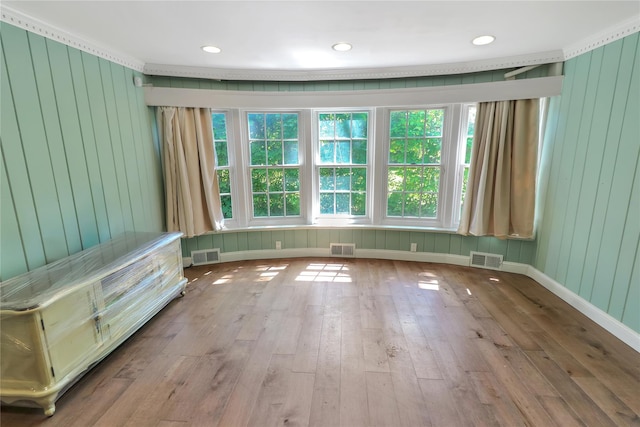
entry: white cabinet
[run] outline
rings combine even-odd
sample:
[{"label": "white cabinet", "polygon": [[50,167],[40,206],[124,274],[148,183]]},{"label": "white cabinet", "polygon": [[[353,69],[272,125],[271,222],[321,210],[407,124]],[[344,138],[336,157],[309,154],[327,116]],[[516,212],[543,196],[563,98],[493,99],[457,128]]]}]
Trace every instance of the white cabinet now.
[{"label": "white cabinet", "polygon": [[54,414],[56,399],[83,374],[112,351],[173,299],[183,293],[186,282],[183,273],[179,233],[127,233],[122,236],[64,259],[0,283],[0,398],[5,405],[40,405],[48,416]]}]

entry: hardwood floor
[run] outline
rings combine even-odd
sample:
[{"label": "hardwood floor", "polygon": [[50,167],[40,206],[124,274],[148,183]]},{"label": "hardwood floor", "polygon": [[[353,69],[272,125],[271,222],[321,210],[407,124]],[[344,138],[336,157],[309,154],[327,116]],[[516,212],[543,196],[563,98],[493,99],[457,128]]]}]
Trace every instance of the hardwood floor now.
[{"label": "hardwood floor", "polygon": [[190,280],[186,296],[173,302],[59,399],[55,416],[46,419],[41,410],[2,407],[0,425],[5,426],[267,426],[461,426],[482,425],[521,426],[640,426],[640,355],[529,278],[513,274],[438,264],[377,260],[332,258],[253,261],[189,268],[184,272]]}]

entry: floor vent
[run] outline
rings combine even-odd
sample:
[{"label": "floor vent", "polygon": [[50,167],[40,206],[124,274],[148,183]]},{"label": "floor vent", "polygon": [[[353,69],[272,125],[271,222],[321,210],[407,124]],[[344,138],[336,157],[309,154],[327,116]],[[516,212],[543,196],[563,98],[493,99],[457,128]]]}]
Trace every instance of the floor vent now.
[{"label": "floor vent", "polygon": [[220,262],[220,249],[217,248],[215,249],[199,250],[191,252],[192,264],[194,266],[218,263]]},{"label": "floor vent", "polygon": [[490,269],[499,270],[501,269],[503,261],[503,255],[485,253],[475,252],[472,251],[470,254],[471,260],[471,266]]},{"label": "floor vent", "polygon": [[330,252],[332,256],[345,257],[355,257],[355,244],[351,243],[330,243]]}]

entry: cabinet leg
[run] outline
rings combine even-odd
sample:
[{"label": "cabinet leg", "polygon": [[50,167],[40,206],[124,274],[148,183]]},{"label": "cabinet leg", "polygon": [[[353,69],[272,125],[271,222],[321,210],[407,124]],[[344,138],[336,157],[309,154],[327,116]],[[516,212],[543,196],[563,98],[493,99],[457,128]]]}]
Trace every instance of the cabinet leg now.
[{"label": "cabinet leg", "polygon": [[56,404],[52,403],[45,408],[44,409],[44,414],[49,417],[53,416],[55,412],[55,405]]}]

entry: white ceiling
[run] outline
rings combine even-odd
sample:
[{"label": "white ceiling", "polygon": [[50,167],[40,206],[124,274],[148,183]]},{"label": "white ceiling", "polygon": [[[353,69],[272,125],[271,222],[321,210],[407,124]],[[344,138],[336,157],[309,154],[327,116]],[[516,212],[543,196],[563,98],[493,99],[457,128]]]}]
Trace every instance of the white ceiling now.
[{"label": "white ceiling", "polygon": [[[83,44],[142,65],[145,72],[155,74],[247,79],[283,79],[300,80],[328,78],[363,78],[456,73],[560,61],[569,55],[621,33],[637,31],[640,24],[640,1],[277,1],[18,1],[2,0],[3,20],[14,23],[7,16],[28,18],[34,27],[47,28],[66,35],[82,48]],[[497,39],[492,45],[478,47],[470,44],[473,37],[486,34],[494,35]],[[335,52],[330,47],[341,40],[351,43],[354,48],[349,52]],[[223,49],[220,54],[207,54],[199,48],[210,43]]]}]

